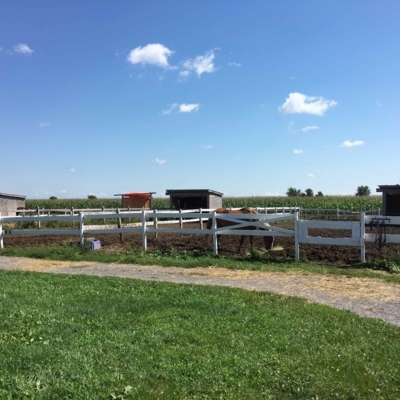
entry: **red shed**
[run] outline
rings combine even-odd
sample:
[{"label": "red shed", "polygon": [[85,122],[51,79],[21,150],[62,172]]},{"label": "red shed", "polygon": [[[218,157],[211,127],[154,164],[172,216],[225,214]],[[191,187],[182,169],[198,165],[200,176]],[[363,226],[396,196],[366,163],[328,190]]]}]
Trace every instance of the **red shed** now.
[{"label": "red shed", "polygon": [[147,209],[151,209],[152,205],[152,195],[156,192],[148,192],[144,193],[136,192],[130,192],[122,194],[117,194],[114,196],[122,196],[122,208],[134,208]]}]

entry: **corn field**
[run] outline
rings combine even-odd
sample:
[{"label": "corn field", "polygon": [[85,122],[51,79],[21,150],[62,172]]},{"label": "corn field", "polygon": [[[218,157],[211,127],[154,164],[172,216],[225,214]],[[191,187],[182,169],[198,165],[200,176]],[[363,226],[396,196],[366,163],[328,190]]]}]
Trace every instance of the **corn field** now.
[{"label": "corn field", "polygon": [[[382,200],[381,196],[334,196],[312,197],[255,197],[227,197],[222,199],[223,207],[231,207],[235,208],[240,207],[300,207],[304,209],[337,209],[357,212],[377,210],[382,207]],[[64,209],[107,208],[116,208],[121,207],[121,199],[113,198],[111,199],[63,199],[51,200],[47,199],[39,200],[26,200],[26,209],[32,209],[40,208],[49,209]],[[158,209],[169,209],[169,198],[154,198],[152,201],[153,208]]]}]

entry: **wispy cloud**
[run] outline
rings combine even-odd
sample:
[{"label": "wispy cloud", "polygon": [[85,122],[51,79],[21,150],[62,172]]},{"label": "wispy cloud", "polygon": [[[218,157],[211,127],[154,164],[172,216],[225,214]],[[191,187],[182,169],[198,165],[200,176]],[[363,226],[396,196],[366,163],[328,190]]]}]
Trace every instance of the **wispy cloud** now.
[{"label": "wispy cloud", "polygon": [[50,126],[50,122],[41,122],[39,125],[39,127],[49,127]]},{"label": "wispy cloud", "polygon": [[172,111],[177,107],[178,107],[179,104],[178,103],[174,103],[167,108],[162,111],[163,114],[166,115],[171,114]]},{"label": "wispy cloud", "polygon": [[382,105],[381,101],[377,100],[376,102],[376,106],[379,107],[383,106]]},{"label": "wispy cloud", "polygon": [[308,126],[301,128],[301,129],[302,132],[306,132],[312,130],[317,130],[321,128],[319,126],[311,125],[313,126]]},{"label": "wispy cloud", "polygon": [[313,178],[314,178],[314,176],[311,172],[310,174],[309,172],[308,177]]},{"label": "wispy cloud", "polygon": [[229,66],[240,67],[241,65],[241,63],[233,62],[229,62],[229,64],[228,62]]},{"label": "wispy cloud", "polygon": [[345,141],[338,147],[351,147],[360,146],[364,144],[364,142],[360,140],[357,140],[352,142],[348,140],[346,141]]},{"label": "wispy cloud", "polygon": [[196,73],[200,77],[204,73],[213,73],[216,69],[213,62],[215,55],[213,49],[204,54],[193,59],[188,60],[183,63],[183,67],[185,71],[192,71]]},{"label": "wispy cloud", "polygon": [[302,154],[303,152],[303,150],[298,149],[294,149],[293,154]]},{"label": "wispy cloud", "polygon": [[167,161],[162,159],[156,158],[152,161],[160,165],[162,165]]},{"label": "wispy cloud", "polygon": [[294,121],[291,121],[288,126],[288,133],[296,133],[296,131],[293,127],[294,125]]},{"label": "wispy cloud", "polygon": [[128,61],[133,64],[148,64],[158,66],[166,69],[171,68],[168,62],[168,59],[174,52],[168,48],[161,44],[157,43],[155,44],[149,44],[143,47],[137,47],[131,50],[127,58]]},{"label": "wispy cloud", "polygon": [[14,47],[14,52],[17,53],[23,54],[27,56],[31,55],[34,51],[33,49],[29,48],[30,47],[26,44],[19,44],[15,46]]},{"label": "wispy cloud", "polygon": [[71,168],[69,171],[74,173],[78,171],[74,168]]},{"label": "wispy cloud", "polygon": [[205,149],[210,149],[213,147],[210,145],[203,145],[202,148]]},{"label": "wispy cloud", "polygon": [[174,103],[161,112],[165,115],[171,114],[175,109],[177,109],[182,113],[187,113],[199,110],[199,106],[201,106],[197,103],[193,104],[187,104],[183,103],[179,105],[178,103]]},{"label": "wispy cloud", "polygon": [[179,112],[186,112],[198,111],[199,109],[199,104],[181,104],[179,107]]},{"label": "wispy cloud", "polygon": [[58,193],[62,193],[63,194],[67,193],[67,190],[64,189],[57,192]]},{"label": "wispy cloud", "polygon": [[304,94],[295,92],[289,94],[289,96],[283,104],[283,105],[278,108],[282,114],[298,114],[303,113],[322,116],[328,109],[336,105],[338,103],[333,100],[327,100],[322,97],[318,97],[308,96]]}]

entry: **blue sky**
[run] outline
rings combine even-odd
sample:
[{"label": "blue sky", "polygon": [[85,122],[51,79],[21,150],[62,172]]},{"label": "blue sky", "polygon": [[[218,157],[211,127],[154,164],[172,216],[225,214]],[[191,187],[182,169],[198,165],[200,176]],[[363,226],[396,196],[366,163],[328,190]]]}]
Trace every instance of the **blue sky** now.
[{"label": "blue sky", "polygon": [[164,196],[166,189],[205,188],[219,191],[228,196],[284,195],[289,187],[337,195],[354,194],[358,185],[368,185],[374,194],[377,185],[399,183],[400,4],[399,0],[329,0],[235,1],[231,0],[97,1],[4,1],[0,2],[0,141],[1,159],[0,192],[22,194],[29,198],[84,197],[91,193],[103,198],[127,191],[154,191],[157,197]]}]

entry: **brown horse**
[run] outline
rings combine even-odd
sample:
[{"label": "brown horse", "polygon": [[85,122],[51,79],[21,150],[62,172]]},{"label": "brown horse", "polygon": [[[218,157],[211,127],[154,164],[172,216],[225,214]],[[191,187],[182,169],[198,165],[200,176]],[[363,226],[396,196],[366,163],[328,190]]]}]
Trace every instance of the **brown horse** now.
[{"label": "brown horse", "polygon": [[[213,211],[218,214],[257,214],[256,210],[250,207],[246,207],[238,210],[232,210],[225,208],[220,208]],[[235,225],[239,224],[237,222],[224,220],[217,218],[217,228]],[[263,236],[266,250],[271,250],[273,247],[274,237],[270,236]],[[239,247],[238,252],[240,252],[246,236],[242,235],[241,238]],[[206,229],[211,229],[213,220],[214,219],[210,218],[207,223]],[[208,246],[210,242],[211,235],[206,235],[205,240],[205,245]],[[246,227],[236,229],[253,230],[258,229],[254,226],[248,226]],[[218,248],[220,248],[220,236],[222,235],[217,235],[217,240]],[[253,248],[253,236],[249,236],[250,244]],[[249,219],[244,220],[244,222],[253,222],[256,220]],[[262,224],[266,227],[270,225],[267,223]],[[267,230],[269,228],[264,228]]]}]

